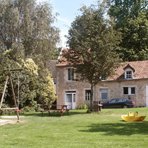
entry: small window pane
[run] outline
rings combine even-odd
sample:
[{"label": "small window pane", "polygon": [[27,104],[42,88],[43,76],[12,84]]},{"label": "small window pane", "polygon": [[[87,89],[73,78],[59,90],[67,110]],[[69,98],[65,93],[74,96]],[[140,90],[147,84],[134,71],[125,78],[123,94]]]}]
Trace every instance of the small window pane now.
[{"label": "small window pane", "polygon": [[123,93],[126,94],[128,94],[128,87],[124,87],[123,89]]},{"label": "small window pane", "polygon": [[114,99],[110,100],[110,103],[115,103],[116,101],[117,100]]},{"label": "small window pane", "polygon": [[131,87],[131,94],[135,94],[135,87]]},{"label": "small window pane", "polygon": [[124,74],[126,74],[125,78],[127,79],[131,79],[132,77],[132,71],[126,71],[126,73]]},{"label": "small window pane", "polygon": [[68,80],[70,80],[70,69],[68,69]]},{"label": "small window pane", "polygon": [[101,99],[105,99],[103,100],[108,99],[108,89],[100,89],[100,91]]},{"label": "small window pane", "polygon": [[107,99],[108,97],[107,93],[101,93],[101,98],[103,99]]},{"label": "small window pane", "polygon": [[74,93],[73,96],[73,102],[76,102],[75,98],[76,98]]},{"label": "small window pane", "polygon": [[66,94],[66,102],[70,103],[71,101],[72,103],[72,95],[70,94]]},{"label": "small window pane", "polygon": [[68,68],[68,80],[74,80],[74,69],[72,68]]},{"label": "small window pane", "polygon": [[90,100],[91,94],[91,90],[85,90],[85,99],[86,101]]}]

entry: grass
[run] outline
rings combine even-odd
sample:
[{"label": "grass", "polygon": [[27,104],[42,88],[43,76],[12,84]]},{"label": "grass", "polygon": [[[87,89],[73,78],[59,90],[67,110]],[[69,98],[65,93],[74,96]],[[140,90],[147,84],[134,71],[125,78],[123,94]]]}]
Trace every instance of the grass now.
[{"label": "grass", "polygon": [[[132,109],[104,109],[99,113],[95,113],[87,114],[85,110],[80,110],[70,111],[69,115],[59,116],[53,115],[49,116],[45,114],[42,117],[40,113],[26,114],[24,119],[23,117],[24,122],[13,125],[12,124],[8,125],[0,126],[0,147],[3,148],[115,148],[113,147],[120,148],[148,148],[148,108],[134,108]],[[142,122],[135,122],[131,123],[123,122],[120,117],[121,115],[134,111],[138,111],[142,115],[147,115],[147,118]]]}]

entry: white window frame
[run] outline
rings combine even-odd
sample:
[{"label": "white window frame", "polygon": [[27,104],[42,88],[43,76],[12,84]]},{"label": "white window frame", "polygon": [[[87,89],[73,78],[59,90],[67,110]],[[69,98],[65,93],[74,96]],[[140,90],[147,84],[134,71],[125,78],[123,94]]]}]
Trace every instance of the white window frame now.
[{"label": "white window frame", "polygon": [[[135,86],[123,86],[122,91],[123,89],[123,95],[132,95],[136,95],[136,88]],[[126,94],[124,92],[124,88],[128,88],[128,93]],[[135,93],[132,93],[132,88],[134,88],[135,89]]]},{"label": "white window frame", "polygon": [[127,70],[126,68],[124,75],[126,80],[127,79],[133,79],[133,70],[129,68]]},{"label": "white window frame", "polygon": [[[91,96],[91,90],[89,89],[85,89],[85,101],[89,101]],[[90,94],[86,93],[86,91],[90,91]]]}]

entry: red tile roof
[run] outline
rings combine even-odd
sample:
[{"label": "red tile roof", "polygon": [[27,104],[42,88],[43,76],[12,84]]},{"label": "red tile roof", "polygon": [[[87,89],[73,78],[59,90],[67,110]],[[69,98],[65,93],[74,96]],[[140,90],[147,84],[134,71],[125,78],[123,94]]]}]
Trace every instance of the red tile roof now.
[{"label": "red tile roof", "polygon": [[[124,72],[126,68],[129,68],[133,70],[133,77],[134,75],[133,79],[139,79],[148,78],[148,60],[144,60],[146,61],[139,61],[125,62],[121,63],[121,65],[115,70],[115,74],[107,79],[108,80],[123,80],[124,78]],[[60,53],[59,57],[58,58],[58,62],[56,66],[67,66],[70,64],[67,61],[67,60],[63,55],[67,53],[68,52],[68,48],[63,48]]]},{"label": "red tile roof", "polygon": [[68,64],[67,59],[63,56],[68,53],[68,48],[62,48],[58,58],[58,62],[57,66],[63,66]]},{"label": "red tile roof", "polygon": [[125,68],[132,67],[133,70],[134,68],[133,75],[134,76],[133,79],[139,79],[148,78],[148,60],[144,61],[139,61],[127,62],[121,63],[121,65],[115,70],[115,74],[111,77],[107,79],[110,80],[120,80],[124,79],[124,72]]}]

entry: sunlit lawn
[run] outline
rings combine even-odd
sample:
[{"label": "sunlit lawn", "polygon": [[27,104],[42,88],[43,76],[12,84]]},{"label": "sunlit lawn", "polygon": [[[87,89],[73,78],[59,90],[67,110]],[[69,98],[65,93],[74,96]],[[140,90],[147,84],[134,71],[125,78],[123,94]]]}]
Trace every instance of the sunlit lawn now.
[{"label": "sunlit lawn", "polygon": [[[57,116],[53,115],[49,116],[45,114],[42,117],[40,113],[31,114],[27,114],[22,120],[23,122],[13,125],[8,125],[0,126],[0,148],[148,148],[148,108],[135,108],[133,109],[104,109],[99,113],[95,113],[87,114],[85,110],[74,111],[70,111],[69,115]],[[135,123],[127,123],[122,121],[120,116],[131,111],[138,111],[142,115],[147,115],[146,121]]]}]

